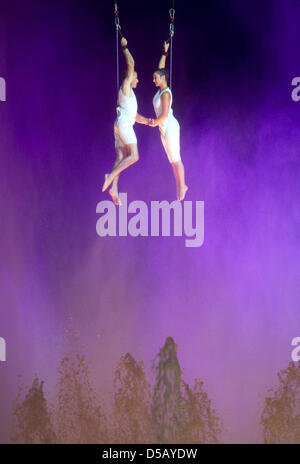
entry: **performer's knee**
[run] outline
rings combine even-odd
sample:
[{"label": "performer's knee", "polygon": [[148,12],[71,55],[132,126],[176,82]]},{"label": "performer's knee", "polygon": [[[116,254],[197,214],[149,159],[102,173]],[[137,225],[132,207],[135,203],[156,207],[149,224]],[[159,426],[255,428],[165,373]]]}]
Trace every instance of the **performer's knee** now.
[{"label": "performer's knee", "polygon": [[138,161],[139,160],[139,156],[137,152],[135,153],[133,153],[132,156],[132,160],[134,163]]},{"label": "performer's knee", "polygon": [[137,145],[136,146],[135,144],[130,147],[130,155],[129,155],[132,160],[133,163],[137,162],[139,159],[139,157]]}]

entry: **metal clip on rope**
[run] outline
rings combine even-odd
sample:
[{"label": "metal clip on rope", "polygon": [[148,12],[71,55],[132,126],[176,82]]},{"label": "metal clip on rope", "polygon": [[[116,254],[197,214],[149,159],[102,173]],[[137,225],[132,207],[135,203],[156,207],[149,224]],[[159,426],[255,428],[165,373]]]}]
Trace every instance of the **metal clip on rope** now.
[{"label": "metal clip on rope", "polygon": [[176,9],[172,8],[169,10],[170,18],[170,36],[173,37],[174,35],[174,24],[175,14],[175,10]]},{"label": "metal clip on rope", "polygon": [[114,5],[115,24],[116,28],[116,76],[117,86],[117,90],[119,90],[119,40],[118,33],[120,33],[121,37],[122,37],[120,25],[118,7],[117,2],[115,2]]},{"label": "metal clip on rope", "polygon": [[117,33],[118,31],[121,37],[122,38],[123,36],[122,35],[120,23],[119,17],[119,13],[117,3],[115,3],[115,12],[114,10],[115,18],[115,22]]},{"label": "metal clip on rope", "polygon": [[174,26],[171,22],[170,27],[170,37],[173,37],[174,35]]},{"label": "metal clip on rope", "polygon": [[173,8],[172,7],[169,11],[170,17],[172,22],[174,22],[175,13],[175,9]]},{"label": "metal clip on rope", "polygon": [[170,41],[170,37],[171,39],[174,35],[174,25],[175,13],[175,9],[173,8],[172,7],[169,11],[170,19],[171,23],[170,21],[170,30],[168,42]]},{"label": "metal clip on rope", "polygon": [[173,64],[173,43],[174,29],[175,9],[173,8],[174,6],[174,0],[173,3],[173,7],[169,10],[170,20],[170,29],[168,42],[170,42],[170,89],[172,88],[172,84]]}]

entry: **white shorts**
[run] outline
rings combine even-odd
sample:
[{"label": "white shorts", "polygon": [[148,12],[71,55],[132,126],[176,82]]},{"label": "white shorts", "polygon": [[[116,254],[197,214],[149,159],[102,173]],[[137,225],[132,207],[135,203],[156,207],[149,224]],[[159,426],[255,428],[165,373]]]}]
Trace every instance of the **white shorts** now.
[{"label": "white shorts", "polygon": [[118,117],[115,122],[114,127],[114,131],[115,147],[124,147],[125,145],[132,144],[137,144],[137,139],[133,128],[133,124],[125,118],[123,117]]},{"label": "white shorts", "polygon": [[170,163],[177,162],[181,160],[180,151],[180,127],[178,122],[174,117],[168,120],[168,125],[166,131],[164,131],[160,128],[162,142]]}]

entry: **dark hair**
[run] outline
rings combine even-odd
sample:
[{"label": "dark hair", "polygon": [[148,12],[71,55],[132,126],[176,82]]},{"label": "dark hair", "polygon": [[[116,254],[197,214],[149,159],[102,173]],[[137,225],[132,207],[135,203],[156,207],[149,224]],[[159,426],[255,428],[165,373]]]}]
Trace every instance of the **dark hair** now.
[{"label": "dark hair", "polygon": [[127,76],[127,69],[126,69],[122,71],[121,76],[121,80],[123,81]]},{"label": "dark hair", "polygon": [[[128,70],[126,69],[122,71],[121,74],[121,81],[122,81],[126,78],[128,74]],[[135,70],[134,72],[136,72]]]},{"label": "dark hair", "polygon": [[162,77],[163,76],[165,76],[165,79],[168,80],[169,76],[168,70],[165,68],[160,68],[155,71],[153,72],[158,74]]}]

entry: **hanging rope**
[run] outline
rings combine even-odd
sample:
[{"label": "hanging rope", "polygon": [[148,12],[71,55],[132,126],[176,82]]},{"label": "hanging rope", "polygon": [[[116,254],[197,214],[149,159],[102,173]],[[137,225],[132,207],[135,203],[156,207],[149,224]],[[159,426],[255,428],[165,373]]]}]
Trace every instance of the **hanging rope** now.
[{"label": "hanging rope", "polygon": [[116,35],[116,69],[117,77],[116,75],[117,86],[117,90],[119,90],[119,33],[121,38],[123,37],[122,35],[119,17],[118,5],[117,2],[114,2],[114,13],[115,17]]},{"label": "hanging rope", "polygon": [[174,4],[174,0],[172,0],[172,7],[169,11],[170,19],[170,26],[169,37],[167,41],[167,43],[170,43],[170,89],[172,89],[172,78],[173,58],[173,43],[174,29],[175,13]]}]

